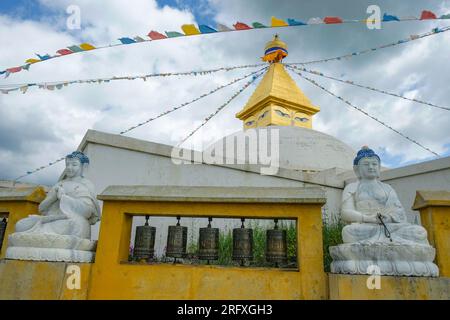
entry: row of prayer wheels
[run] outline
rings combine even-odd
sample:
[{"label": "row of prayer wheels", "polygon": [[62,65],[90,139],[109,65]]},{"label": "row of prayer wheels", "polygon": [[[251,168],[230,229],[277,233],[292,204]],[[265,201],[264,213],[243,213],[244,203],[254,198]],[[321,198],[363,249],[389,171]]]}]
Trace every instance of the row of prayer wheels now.
[{"label": "row of prayer wheels", "polygon": [[4,219],[0,220],[0,249],[1,251],[3,240],[4,240],[4,236],[6,231],[7,224],[7,220],[6,218],[2,218]]},{"label": "row of prayer wheels", "polygon": [[[286,230],[282,230],[278,228],[278,219],[274,219],[275,224],[274,229],[266,230],[266,260],[278,266],[287,262],[287,239]],[[244,227],[245,218],[241,218],[241,227],[233,229],[233,252],[232,257],[234,261],[239,261],[242,266],[245,262],[253,260],[253,229]],[[200,228],[199,233],[199,239],[198,258],[201,260],[206,260],[209,265],[210,261],[219,259],[219,228],[212,228],[211,225],[212,218],[208,218],[208,227]],[[149,216],[146,216],[146,221],[144,225],[136,227],[135,243],[133,257],[136,260],[144,259],[149,260],[154,257],[154,251],[156,228],[148,225]],[[187,240],[187,236],[188,228],[180,225],[180,217],[177,217],[177,224],[173,226],[169,226],[167,239],[166,256],[174,258],[174,264],[177,258],[182,258],[186,256]]]}]

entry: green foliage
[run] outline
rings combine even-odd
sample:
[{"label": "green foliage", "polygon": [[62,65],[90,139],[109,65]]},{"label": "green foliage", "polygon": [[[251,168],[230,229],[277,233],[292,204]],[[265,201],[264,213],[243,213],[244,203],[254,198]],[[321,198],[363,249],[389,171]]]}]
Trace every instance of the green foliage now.
[{"label": "green foliage", "polygon": [[221,265],[232,265],[232,246],[233,248],[232,233],[230,229],[227,233],[223,232],[219,232],[219,257],[218,264]]},{"label": "green foliage", "polygon": [[330,265],[332,261],[331,256],[329,252],[329,247],[338,245],[343,243],[342,236],[342,230],[345,225],[342,221],[338,221],[333,223],[323,225],[323,240],[324,268],[325,272],[330,272]]}]

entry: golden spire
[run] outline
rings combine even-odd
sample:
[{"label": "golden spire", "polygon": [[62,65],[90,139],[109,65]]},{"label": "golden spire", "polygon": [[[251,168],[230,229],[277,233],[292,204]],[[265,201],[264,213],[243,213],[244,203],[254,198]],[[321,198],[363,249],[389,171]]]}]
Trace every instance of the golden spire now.
[{"label": "golden spire", "polygon": [[272,41],[268,42],[265,48],[265,54],[262,59],[270,63],[270,65],[265,75],[245,106],[236,116],[238,118],[244,122],[244,129],[274,125],[279,126],[294,126],[312,128],[312,116],[321,110],[318,106],[313,106],[311,102],[299,88],[296,83],[289,75],[280,61],[287,56],[287,46],[276,34]]}]

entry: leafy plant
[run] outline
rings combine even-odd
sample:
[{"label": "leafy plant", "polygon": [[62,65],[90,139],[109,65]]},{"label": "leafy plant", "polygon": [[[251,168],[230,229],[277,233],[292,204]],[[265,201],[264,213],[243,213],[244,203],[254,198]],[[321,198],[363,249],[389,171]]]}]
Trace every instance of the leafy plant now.
[{"label": "leafy plant", "polygon": [[329,252],[329,247],[338,245],[343,243],[342,236],[342,230],[345,225],[342,221],[339,220],[329,224],[323,224],[323,246],[324,264],[324,268],[325,272],[330,272],[330,265],[332,261],[331,256]]}]

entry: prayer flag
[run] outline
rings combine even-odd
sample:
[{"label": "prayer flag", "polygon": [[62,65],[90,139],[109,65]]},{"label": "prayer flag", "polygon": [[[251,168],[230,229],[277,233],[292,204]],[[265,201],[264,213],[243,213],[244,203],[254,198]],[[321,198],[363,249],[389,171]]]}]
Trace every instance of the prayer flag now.
[{"label": "prayer flag", "polygon": [[121,41],[122,44],[129,44],[136,43],[136,41],[132,39],[127,37],[122,37],[124,38],[120,38],[117,40]]},{"label": "prayer flag", "polygon": [[324,18],[324,22],[327,24],[338,24],[343,22],[341,18],[339,17],[328,17],[328,16]]},{"label": "prayer flag", "polygon": [[422,11],[421,15],[420,20],[437,19],[436,15],[433,12],[425,10],[423,11]]},{"label": "prayer flag", "polygon": [[166,36],[160,33],[155,31],[151,31],[148,35],[152,40],[157,40],[164,39],[168,38]]},{"label": "prayer flag", "polygon": [[185,35],[189,36],[190,35],[195,35],[200,34],[200,32],[196,27],[194,24],[185,24],[181,26],[181,28],[185,34]]},{"label": "prayer flag", "polygon": [[279,27],[288,26],[288,24],[283,20],[275,18],[277,17],[272,16],[271,19],[271,26],[274,27]]},{"label": "prayer flag", "polygon": [[202,34],[210,33],[214,33],[218,31],[206,25],[199,25],[199,29]]},{"label": "prayer flag", "polygon": [[244,30],[253,29],[250,27],[246,24],[241,22],[237,22],[237,23],[233,25],[236,30]]},{"label": "prayer flag", "polygon": [[294,19],[286,19],[288,20],[288,24],[291,26],[296,26],[305,25],[307,24],[301,21],[298,21]]},{"label": "prayer flag", "polygon": [[80,45],[78,46],[85,51],[87,51],[95,49],[95,47],[88,43],[83,43]]}]

